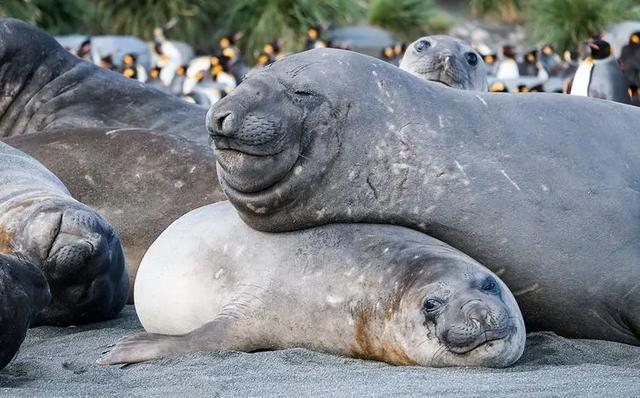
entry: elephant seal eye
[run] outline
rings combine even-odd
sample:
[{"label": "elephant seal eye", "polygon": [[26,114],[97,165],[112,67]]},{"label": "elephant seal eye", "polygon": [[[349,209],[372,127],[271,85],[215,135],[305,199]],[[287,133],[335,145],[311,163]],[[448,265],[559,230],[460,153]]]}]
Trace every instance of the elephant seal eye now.
[{"label": "elephant seal eye", "polygon": [[439,300],[435,299],[428,299],[424,302],[423,306],[423,310],[427,313],[432,313],[439,309],[442,304],[443,303]]},{"label": "elephant seal eye", "polygon": [[431,46],[430,42],[426,40],[421,40],[415,44],[415,49],[417,52],[421,52]]},{"label": "elephant seal eye", "polygon": [[472,66],[476,66],[478,62],[478,58],[476,54],[472,52],[468,52],[470,53],[466,53],[465,58],[466,56],[466,61]]},{"label": "elephant seal eye", "polygon": [[489,293],[497,295],[500,293],[500,289],[496,281],[493,277],[489,276],[483,281],[483,283],[481,289]]}]

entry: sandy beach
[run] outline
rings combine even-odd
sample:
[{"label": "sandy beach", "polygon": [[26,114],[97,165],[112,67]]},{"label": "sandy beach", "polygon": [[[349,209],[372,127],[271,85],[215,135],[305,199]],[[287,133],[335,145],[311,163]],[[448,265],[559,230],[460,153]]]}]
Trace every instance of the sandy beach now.
[{"label": "sandy beach", "polygon": [[127,306],[119,318],[112,321],[79,327],[58,328],[42,327],[31,329],[18,355],[10,365],[0,372],[0,397],[162,396],[205,397],[322,396],[337,397],[429,396],[438,397],[511,397],[516,395],[524,397],[627,397],[640,395],[640,347],[601,341],[564,339],[551,333],[529,333],[525,354],[516,365],[506,369],[482,369],[464,368],[436,369],[413,367],[397,367],[375,362],[344,358],[298,349],[273,352],[241,353],[237,352],[201,353],[135,365],[106,367],[96,366],[95,361],[104,349],[122,337],[142,330],[132,306]]}]

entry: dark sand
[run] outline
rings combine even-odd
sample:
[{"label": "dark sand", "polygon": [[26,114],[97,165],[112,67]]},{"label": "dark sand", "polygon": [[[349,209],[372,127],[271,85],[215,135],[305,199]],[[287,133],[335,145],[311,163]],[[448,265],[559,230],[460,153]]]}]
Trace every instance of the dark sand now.
[{"label": "dark sand", "polygon": [[395,367],[381,363],[337,357],[299,349],[271,352],[247,353],[230,352],[220,353],[201,353],[126,367],[101,367],[94,363],[106,346],[126,335],[142,331],[132,306],[128,306],[120,317],[113,321],[81,327],[60,328],[42,327],[31,330],[16,359],[0,373],[0,397],[151,396],[189,397],[244,396],[351,396],[355,397],[410,396],[459,397],[463,396],[492,397],[506,396],[629,397],[640,396],[640,347],[601,341],[565,339],[550,333],[530,333],[524,357],[514,366],[507,369],[434,369],[414,367]]}]

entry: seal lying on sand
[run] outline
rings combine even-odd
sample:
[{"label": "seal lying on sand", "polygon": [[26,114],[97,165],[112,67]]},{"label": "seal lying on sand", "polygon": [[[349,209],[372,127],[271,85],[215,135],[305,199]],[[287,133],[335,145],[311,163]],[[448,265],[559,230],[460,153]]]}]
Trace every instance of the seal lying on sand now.
[{"label": "seal lying on sand", "polygon": [[121,310],[127,300],[128,280],[119,238],[109,224],[95,211],[72,198],[60,180],[43,166],[32,158],[0,141],[0,253],[19,255],[40,268],[48,281],[53,301],[36,317],[33,325],[47,324],[64,325],[90,322],[112,318]]},{"label": "seal lying on sand", "polygon": [[148,128],[161,132],[180,136],[204,145],[209,145],[204,126],[205,109],[164,93],[138,82],[79,59],[69,53],[45,32],[19,20],[7,18],[0,18],[0,79],[0,91],[3,95],[0,99],[0,137],[51,131],[58,128],[101,127],[121,128]]},{"label": "seal lying on sand", "polygon": [[399,67],[425,80],[439,82],[451,87],[465,90],[488,91],[487,70],[481,55],[462,40],[453,37],[442,35],[422,37],[410,45],[405,53]]},{"label": "seal lying on sand", "polygon": [[150,245],[173,221],[190,210],[225,199],[216,178],[215,160],[211,149],[179,137],[138,129],[69,129],[9,138],[4,141],[37,159],[62,180],[74,198],[95,209],[117,230],[123,246],[130,280],[130,302],[132,301],[133,283],[140,261]]},{"label": "seal lying on sand", "polygon": [[38,268],[21,258],[0,253],[0,369],[4,368],[16,354],[26,335],[27,330],[35,317],[49,302],[51,298],[47,282],[42,273]]},{"label": "seal lying on sand", "polygon": [[[290,56],[248,77],[245,82],[209,110],[208,126],[216,146],[219,180],[228,197],[249,225],[263,231],[289,231],[328,223],[355,222],[399,224],[423,231],[491,267],[516,294],[529,329],[551,330],[568,337],[595,338],[640,345],[640,222],[640,136],[637,132],[640,109],[606,101],[551,94],[512,95],[462,91],[427,82],[420,84],[415,76],[367,56],[340,50],[320,49]],[[342,78],[327,82],[327,72]]]},{"label": "seal lying on sand", "polygon": [[302,347],[319,351],[382,361],[398,365],[507,367],[519,358],[524,349],[525,331],[521,314],[511,293],[498,278],[474,260],[443,243],[410,229],[385,225],[338,224],[290,233],[272,234],[255,231],[244,224],[228,201],[196,209],[177,220],[155,241],[143,259],[135,288],[136,311],[147,333],[125,338],[100,360],[100,364],[133,363],[188,352],[214,350],[233,350],[248,351]]}]

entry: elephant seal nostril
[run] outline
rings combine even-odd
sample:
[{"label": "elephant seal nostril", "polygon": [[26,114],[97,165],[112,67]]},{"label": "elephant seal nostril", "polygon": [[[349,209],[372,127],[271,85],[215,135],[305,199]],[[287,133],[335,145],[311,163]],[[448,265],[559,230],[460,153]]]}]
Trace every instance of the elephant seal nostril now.
[{"label": "elephant seal nostril", "polygon": [[232,111],[224,111],[213,116],[213,118],[215,129],[214,133],[220,135],[224,135],[228,136],[232,134],[234,129],[234,123],[235,117]]}]

